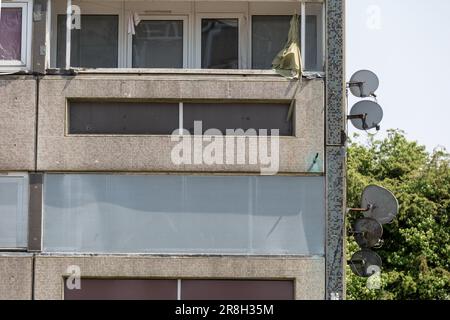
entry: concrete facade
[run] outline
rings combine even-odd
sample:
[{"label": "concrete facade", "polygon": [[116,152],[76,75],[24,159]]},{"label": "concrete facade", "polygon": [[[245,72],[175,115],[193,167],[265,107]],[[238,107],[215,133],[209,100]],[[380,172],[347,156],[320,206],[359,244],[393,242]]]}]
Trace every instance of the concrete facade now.
[{"label": "concrete facade", "polygon": [[26,76],[9,76],[0,78],[0,111],[1,115],[0,120],[0,171],[31,171],[35,170],[35,151],[36,129],[36,101],[37,97],[36,86],[36,81],[34,77]]},{"label": "concrete facade", "polygon": [[82,277],[90,278],[113,279],[123,278],[134,279],[256,279],[295,280],[295,299],[323,299],[325,286],[323,274],[325,266],[323,257],[225,257],[207,256],[203,257],[175,256],[168,257],[156,256],[50,256],[38,255],[36,259],[35,276],[35,299],[63,299],[64,280],[71,275],[70,267],[75,265],[80,267]]},{"label": "concrete facade", "polygon": [[[70,275],[67,268],[72,265],[79,266],[83,277],[109,279],[285,279],[295,281],[295,299],[345,299],[344,239],[345,175],[345,149],[342,137],[345,130],[344,28],[344,0],[311,0],[306,2],[324,3],[326,7],[326,73],[319,77],[303,78],[298,91],[295,81],[287,80],[270,71],[238,70],[231,71],[189,70],[151,72],[147,70],[82,70],[77,74],[57,74],[42,67],[45,63],[41,48],[45,40],[45,19],[34,22],[37,26],[34,31],[38,43],[33,44],[33,68],[38,74],[0,76],[0,173],[25,172],[31,174],[51,172],[71,173],[96,172],[122,174],[168,173],[173,174],[259,174],[260,165],[174,165],[169,156],[174,145],[169,136],[154,135],[136,136],[86,135],[71,135],[67,133],[67,101],[73,99],[124,101],[146,101],[159,100],[179,102],[194,100],[222,102],[277,101],[287,102],[294,98],[294,137],[280,137],[280,175],[316,175],[325,176],[326,229],[325,256],[247,256],[120,255],[50,254],[42,251],[39,236],[29,240],[29,253],[0,253],[0,299],[63,299],[64,278]],[[33,233],[42,235],[42,194],[30,194],[34,207],[29,208]],[[310,172],[312,161],[318,153],[316,172]],[[39,1],[45,17],[46,1]],[[35,188],[42,189],[42,179],[37,182]]]},{"label": "concrete facade", "polygon": [[33,264],[33,257],[31,254],[19,253],[0,253],[0,300],[29,300],[32,298]]},{"label": "concrete facade", "polygon": [[[57,76],[47,76],[40,80],[37,171],[148,171],[153,172],[166,171],[185,172],[189,171],[200,172],[259,172],[261,165],[175,165],[171,160],[171,151],[177,142],[171,142],[170,136],[144,136],[68,135],[66,131],[67,121],[66,111],[67,99],[84,99],[99,100],[130,99],[134,101],[158,99],[179,102],[193,99],[207,101],[289,101],[295,95],[296,87],[292,82],[276,76],[250,76],[222,75],[214,77],[214,81],[210,80],[212,75],[137,76],[131,74],[118,76],[108,75],[79,75],[68,79]],[[324,118],[324,80],[304,80],[295,97],[294,123],[295,137],[280,137],[280,172],[307,173],[315,154],[319,153],[319,159],[323,159]]]}]

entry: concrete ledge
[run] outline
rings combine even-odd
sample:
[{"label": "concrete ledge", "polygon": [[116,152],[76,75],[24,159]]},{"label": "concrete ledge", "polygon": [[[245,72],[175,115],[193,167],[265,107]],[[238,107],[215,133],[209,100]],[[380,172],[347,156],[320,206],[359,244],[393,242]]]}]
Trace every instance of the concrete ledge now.
[{"label": "concrete ledge", "polygon": [[191,278],[204,279],[295,279],[295,299],[324,299],[325,290],[325,262],[323,257],[252,257],[244,256],[234,257],[226,256],[222,257],[206,256],[109,256],[74,256],[67,255],[49,256],[41,255],[36,257],[35,294],[35,299],[63,299],[64,277],[69,276],[68,267],[75,265],[80,267],[81,277],[98,278],[152,278],[161,279],[176,278],[187,279]]}]

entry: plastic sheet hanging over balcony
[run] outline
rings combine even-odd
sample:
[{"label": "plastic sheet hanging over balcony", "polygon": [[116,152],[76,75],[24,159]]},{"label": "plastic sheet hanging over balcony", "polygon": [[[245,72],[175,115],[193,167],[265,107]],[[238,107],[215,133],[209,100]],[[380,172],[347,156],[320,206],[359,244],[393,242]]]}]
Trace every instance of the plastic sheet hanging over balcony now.
[{"label": "plastic sheet hanging over balcony", "polygon": [[292,18],[290,23],[290,27],[287,42],[285,46],[277,55],[274,59],[272,63],[272,67],[274,71],[283,76],[290,79],[299,79],[302,74],[302,65],[300,49],[299,36],[299,18],[296,13]]}]

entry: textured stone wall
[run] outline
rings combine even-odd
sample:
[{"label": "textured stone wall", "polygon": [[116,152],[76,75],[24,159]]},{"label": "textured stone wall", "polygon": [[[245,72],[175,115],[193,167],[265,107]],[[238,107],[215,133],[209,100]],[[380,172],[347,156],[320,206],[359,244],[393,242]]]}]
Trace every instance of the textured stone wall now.
[{"label": "textured stone wall", "polygon": [[35,169],[35,143],[36,109],[36,82],[32,76],[2,76],[0,79],[0,160],[0,171],[27,171]]},{"label": "textured stone wall", "polygon": [[295,299],[323,299],[325,290],[324,276],[324,258],[320,257],[221,257],[207,256],[203,257],[169,256],[165,257],[157,256],[37,256],[35,264],[35,299],[63,299],[64,278],[70,275],[70,270],[74,270],[73,266],[78,266],[81,274],[81,287],[83,277],[98,278],[140,278],[205,279],[209,278],[224,279],[291,279],[295,280]]},{"label": "textured stone wall", "polygon": [[33,259],[31,254],[19,253],[13,253],[9,254],[3,252],[0,256],[0,300],[28,300],[32,298],[32,261]]},{"label": "textured stone wall", "polygon": [[327,45],[326,100],[326,165],[327,219],[326,260],[326,275],[327,299],[345,299],[345,250],[344,246],[345,238],[345,207],[346,201],[345,194],[346,190],[345,179],[346,158],[345,143],[343,139],[346,126],[345,93],[344,28],[344,0],[327,0]]}]

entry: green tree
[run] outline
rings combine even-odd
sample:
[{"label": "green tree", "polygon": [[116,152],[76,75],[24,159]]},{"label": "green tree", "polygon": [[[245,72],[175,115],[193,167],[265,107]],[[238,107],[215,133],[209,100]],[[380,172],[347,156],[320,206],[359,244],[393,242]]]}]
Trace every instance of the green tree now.
[{"label": "green tree", "polygon": [[[400,207],[398,217],[390,224],[384,225],[383,246],[376,250],[383,260],[383,266],[381,272],[381,289],[367,289],[366,278],[355,277],[347,266],[347,299],[450,299],[450,174],[450,155],[443,149],[436,149],[430,155],[423,146],[415,142],[408,141],[402,131],[390,130],[386,138],[378,141],[371,135],[367,144],[351,142],[348,149],[348,187],[347,194],[349,207],[358,207],[362,190],[369,184],[376,184],[390,189],[398,198]],[[359,248],[352,236],[347,236],[347,259]],[[352,222],[361,214],[350,212],[347,221],[347,231],[351,226]]]}]

